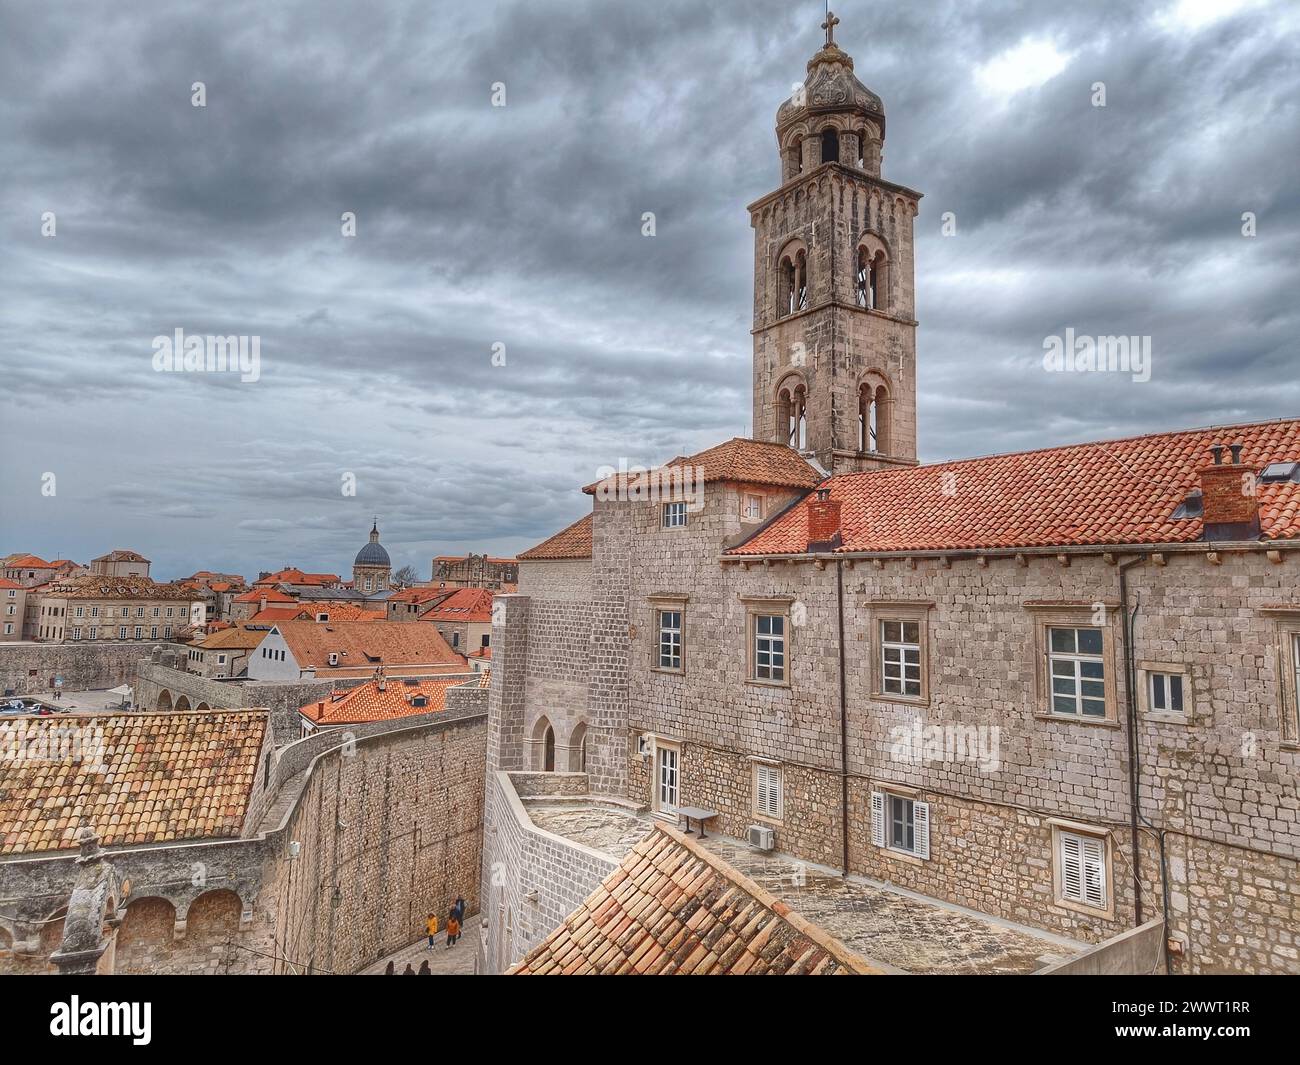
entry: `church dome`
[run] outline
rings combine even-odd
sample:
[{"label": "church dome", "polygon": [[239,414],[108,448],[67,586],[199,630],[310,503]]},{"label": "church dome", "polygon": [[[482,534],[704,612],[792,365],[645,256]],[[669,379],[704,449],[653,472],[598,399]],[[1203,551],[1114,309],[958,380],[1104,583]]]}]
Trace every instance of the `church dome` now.
[{"label": "church dome", "polygon": [[376,524],[371,530],[369,542],[362,547],[355,557],[354,566],[366,566],[391,567],[391,561],[388,552],[379,542],[379,533]]},{"label": "church dome", "polygon": [[833,42],[827,44],[809,60],[802,90],[783,103],[777,112],[777,128],[782,130],[799,120],[815,115],[836,112],[850,112],[878,123],[880,136],[884,136],[885,114],[882,98],[861,83],[853,73],[854,65],[852,57]]}]

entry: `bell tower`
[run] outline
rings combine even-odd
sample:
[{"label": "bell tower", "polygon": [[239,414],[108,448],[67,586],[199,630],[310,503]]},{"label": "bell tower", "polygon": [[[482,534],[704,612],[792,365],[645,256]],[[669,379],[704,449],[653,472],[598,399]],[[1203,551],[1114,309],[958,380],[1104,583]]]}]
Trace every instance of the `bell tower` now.
[{"label": "bell tower", "polygon": [[854,61],[833,39],[838,18],[827,13],[825,45],[808,61],[806,79],[777,111],[776,134],[781,166],[781,186],[748,207],[755,236],[754,311],[754,435],[757,440],[789,444],[833,474],[917,464],[913,228],[921,194],[880,177],[885,118],[882,101],[853,75]]}]

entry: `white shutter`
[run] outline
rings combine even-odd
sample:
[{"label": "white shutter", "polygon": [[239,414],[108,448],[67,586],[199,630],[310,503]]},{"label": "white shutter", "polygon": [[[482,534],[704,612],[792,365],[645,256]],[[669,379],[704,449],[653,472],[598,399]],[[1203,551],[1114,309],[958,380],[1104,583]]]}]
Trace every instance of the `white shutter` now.
[{"label": "white shutter", "polygon": [[930,856],[930,812],[928,803],[914,802],[913,806],[914,814],[914,856],[928,860]]},{"label": "white shutter", "polygon": [[1083,901],[1092,906],[1102,908],[1106,906],[1105,845],[1103,840],[1093,837],[1083,837],[1082,842],[1083,874]]},{"label": "white shutter", "polygon": [[756,797],[758,814],[778,820],[782,815],[782,780],[779,768],[765,765],[757,765]]},{"label": "white shutter", "polygon": [[871,824],[872,842],[874,846],[885,847],[885,823],[884,794],[879,792],[872,792],[871,797]]},{"label": "white shutter", "polygon": [[1064,898],[1073,901],[1082,901],[1082,883],[1083,879],[1081,850],[1082,838],[1069,833],[1061,833],[1060,840],[1061,890]]}]

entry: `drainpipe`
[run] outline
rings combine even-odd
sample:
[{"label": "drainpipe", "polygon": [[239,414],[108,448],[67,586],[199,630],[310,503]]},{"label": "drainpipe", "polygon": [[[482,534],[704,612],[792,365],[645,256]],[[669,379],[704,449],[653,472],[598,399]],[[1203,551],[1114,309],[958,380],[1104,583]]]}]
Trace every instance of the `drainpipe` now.
[{"label": "drainpipe", "polygon": [[1146,561],[1148,556],[1144,553],[1119,565],[1120,595],[1122,616],[1124,628],[1124,652],[1128,733],[1129,767],[1130,828],[1132,855],[1132,867],[1135,913],[1135,927],[1143,924],[1142,889],[1140,872],[1139,819],[1139,748],[1137,732],[1136,691],[1136,673],[1134,649],[1135,624],[1138,607],[1129,612],[1127,573],[1129,569]]},{"label": "drainpipe", "polygon": [[842,866],[845,877],[849,872],[849,794],[848,773],[846,680],[843,565],[843,560],[836,560],[838,619],[839,703],[841,752],[841,810],[842,832]]}]

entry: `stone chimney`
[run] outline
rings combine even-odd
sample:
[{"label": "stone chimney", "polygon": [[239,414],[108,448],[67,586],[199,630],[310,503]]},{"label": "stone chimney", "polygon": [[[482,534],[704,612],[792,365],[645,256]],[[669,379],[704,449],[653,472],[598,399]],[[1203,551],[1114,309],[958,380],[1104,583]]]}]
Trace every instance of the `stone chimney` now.
[{"label": "stone chimney", "polygon": [[267,609],[267,599],[264,594],[260,597],[259,604],[259,608],[258,612],[261,613]]},{"label": "stone chimney", "polygon": [[822,487],[816,490],[814,500],[808,505],[808,550],[813,551],[833,549],[841,545],[841,501],[830,499],[830,488]]},{"label": "stone chimney", "polygon": [[[1227,446],[1216,444],[1211,447],[1213,462],[1199,471],[1201,483],[1203,512],[1203,540],[1210,541],[1254,540],[1260,534],[1259,507],[1256,491],[1257,471],[1241,462],[1243,444],[1237,443]],[[1224,461],[1224,450],[1230,451],[1230,461]]]}]

